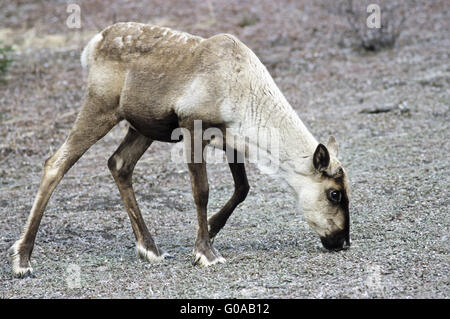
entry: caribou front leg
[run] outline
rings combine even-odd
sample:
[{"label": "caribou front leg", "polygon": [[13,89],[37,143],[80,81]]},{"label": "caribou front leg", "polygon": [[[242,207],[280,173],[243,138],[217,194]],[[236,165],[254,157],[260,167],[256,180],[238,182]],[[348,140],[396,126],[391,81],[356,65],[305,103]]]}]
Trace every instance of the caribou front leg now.
[{"label": "caribou front leg", "polygon": [[198,264],[202,266],[208,266],[217,263],[224,263],[225,259],[213,248],[209,237],[207,215],[207,207],[209,192],[209,188],[206,170],[206,163],[202,162],[203,163],[189,163],[188,165],[191,179],[192,189],[197,212],[198,226],[198,233],[194,248],[194,265]]},{"label": "caribou front leg", "polygon": [[249,191],[250,187],[248,183],[245,167],[244,163],[237,162],[238,157],[238,153],[234,150],[234,158],[228,158],[229,166],[233,177],[235,189],[233,195],[221,210],[211,217],[209,218],[208,222],[210,227],[209,234],[211,241],[216,236],[218,232],[222,229],[233,212],[238,205],[244,201]]},{"label": "caribou front leg", "polygon": [[[189,130],[190,136],[184,136],[188,157],[188,166],[195,205],[196,207],[198,223],[198,232],[193,251],[194,255],[194,265],[209,266],[218,263],[224,263],[225,259],[213,248],[209,235],[208,229],[207,208],[209,193],[209,187],[206,168],[206,163],[203,158],[203,152],[205,145],[202,140],[202,134],[201,130],[194,130]],[[201,147],[197,147],[195,143],[200,143]],[[200,154],[195,155],[195,152],[199,152]]]}]

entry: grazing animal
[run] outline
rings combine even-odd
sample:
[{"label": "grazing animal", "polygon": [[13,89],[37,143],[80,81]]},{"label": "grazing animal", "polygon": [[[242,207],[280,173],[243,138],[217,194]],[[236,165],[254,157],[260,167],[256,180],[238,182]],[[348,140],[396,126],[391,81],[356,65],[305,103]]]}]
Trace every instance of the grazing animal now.
[{"label": "grazing animal", "polygon": [[[207,39],[162,27],[131,22],[114,24],[92,38],[83,51],[81,57],[82,66],[88,70],[87,89],[84,103],[65,142],[45,163],[41,183],[22,235],[10,249],[13,273],[19,278],[33,274],[30,259],[39,225],[49,198],[65,174],[91,146],[108,133],[115,125],[124,120],[130,123],[127,135],[108,161],[108,166],[120,192],[136,238],[137,254],[142,259],[150,261],[162,260],[169,256],[156,245],[143,219],[132,187],[132,172],[138,160],[154,141],[195,143],[196,138],[209,128],[219,129],[227,137],[222,145],[213,138],[205,140],[200,137],[201,145],[188,150],[187,159],[198,221],[198,232],[194,247],[194,263],[206,266],[226,261],[212,245],[212,240],[223,227],[235,208],[246,198],[249,188],[244,163],[232,159],[243,155],[247,156],[252,145],[263,154],[262,159],[280,163],[276,174],[289,185],[295,194],[308,224],[318,233],[325,248],[338,250],[350,245],[349,232],[349,204],[346,172],[337,158],[338,146],[332,136],[327,145],[319,144],[307,129],[278,88],[264,66],[252,51],[234,36],[227,34],[219,34]],[[195,159],[195,149],[202,151],[208,143],[221,148],[232,147],[232,152],[226,152],[235,187],[233,195],[221,210],[207,219],[207,206],[209,189],[205,161]],[[276,130],[279,140],[276,153],[272,146],[260,143],[253,129]],[[181,138],[173,140],[173,132],[177,129],[183,129]],[[202,120],[202,131],[195,130],[195,123]],[[232,139],[237,139],[239,146],[233,147]]]}]

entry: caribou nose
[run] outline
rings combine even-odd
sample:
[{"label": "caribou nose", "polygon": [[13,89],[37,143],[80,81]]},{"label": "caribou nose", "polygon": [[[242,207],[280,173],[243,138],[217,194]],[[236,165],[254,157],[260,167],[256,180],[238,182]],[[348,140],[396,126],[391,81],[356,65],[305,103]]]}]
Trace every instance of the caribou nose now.
[{"label": "caribou nose", "polygon": [[345,239],[345,237],[337,235],[337,236],[320,237],[323,246],[328,250],[337,251],[341,250],[349,247],[344,247]]}]

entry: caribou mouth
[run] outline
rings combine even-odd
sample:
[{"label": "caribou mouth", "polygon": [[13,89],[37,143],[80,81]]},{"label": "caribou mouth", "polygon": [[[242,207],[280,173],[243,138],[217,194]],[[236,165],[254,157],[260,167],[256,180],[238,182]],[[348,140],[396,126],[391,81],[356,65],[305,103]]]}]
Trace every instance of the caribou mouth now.
[{"label": "caribou mouth", "polygon": [[350,248],[350,242],[349,235],[341,231],[341,232],[328,236],[324,237],[320,237],[323,247],[327,249],[327,250],[334,251],[346,250]]}]

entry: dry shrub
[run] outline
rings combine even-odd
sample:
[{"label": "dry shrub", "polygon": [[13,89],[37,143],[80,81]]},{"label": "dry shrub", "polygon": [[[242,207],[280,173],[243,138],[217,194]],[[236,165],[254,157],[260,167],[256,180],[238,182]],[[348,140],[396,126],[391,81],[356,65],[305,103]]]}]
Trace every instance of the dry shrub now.
[{"label": "dry shrub", "polygon": [[[404,1],[386,0],[360,0],[356,1],[348,0],[344,3],[345,7],[344,10],[353,35],[357,42],[358,46],[367,51],[372,51],[376,52],[388,48],[393,48],[400,34],[406,18],[406,7]],[[369,28],[367,24],[367,19],[371,13],[366,11],[370,4],[375,4],[379,6],[380,10],[380,28]]]}]

